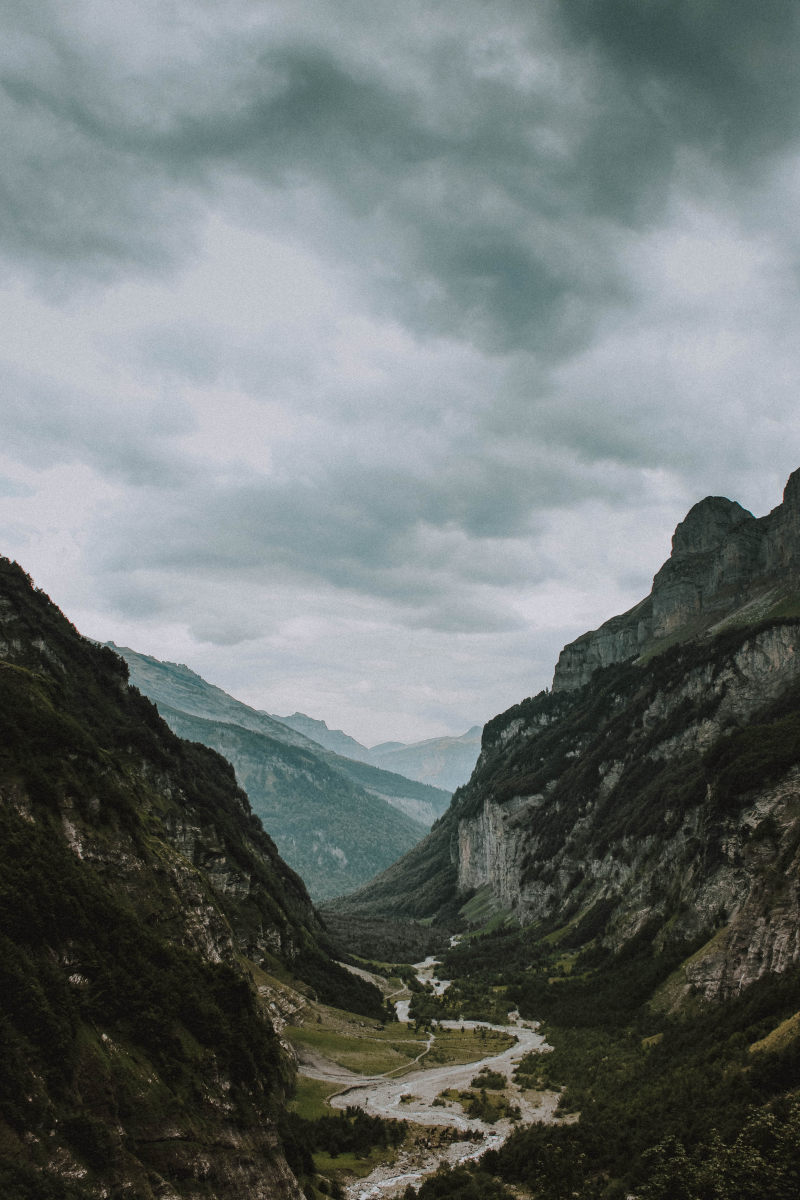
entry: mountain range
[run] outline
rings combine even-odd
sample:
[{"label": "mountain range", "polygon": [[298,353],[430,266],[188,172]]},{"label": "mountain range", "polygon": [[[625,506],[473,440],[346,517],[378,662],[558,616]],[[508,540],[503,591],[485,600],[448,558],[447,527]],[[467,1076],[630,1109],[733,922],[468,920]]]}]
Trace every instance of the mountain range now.
[{"label": "mountain range", "polygon": [[477,768],[425,840],[366,887],[332,907],[334,919],[396,915],[461,922],[512,921],[577,945],[593,943],[614,954],[644,939],[655,948],[689,946],[663,1001],[673,1005],[690,995],[731,997],[765,974],[785,972],[800,956],[800,471],[788,480],[782,504],[760,520],[730,500],[711,496],[695,505],[674,533],[671,557],[656,574],[650,594],[632,609],[565,647],[558,661],[552,689],[523,701],[486,724]]},{"label": "mountain range", "polygon": [[280,717],[276,719],[336,753],[451,792],[468,780],[476,763],[480,748],[481,726],[474,726],[460,737],[444,736],[409,744],[393,741],[387,742],[368,748],[340,730],[330,730],[326,723],[297,712],[290,716]]},{"label": "mountain range", "polygon": [[353,890],[382,870],[425,836],[433,821],[447,809],[450,793],[335,753],[304,733],[263,712],[254,709],[207,682],[184,665],[166,662],[108,643],[127,662],[132,683],[156,704],[160,713],[177,735],[216,749],[232,763],[239,782],[284,859],[301,875],[313,899],[318,901]]}]

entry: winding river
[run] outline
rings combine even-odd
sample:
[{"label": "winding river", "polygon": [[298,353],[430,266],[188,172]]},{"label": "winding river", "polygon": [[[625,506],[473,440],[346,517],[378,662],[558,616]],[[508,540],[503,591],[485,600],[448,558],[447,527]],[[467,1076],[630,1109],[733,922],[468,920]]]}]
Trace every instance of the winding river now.
[{"label": "winding river", "polygon": [[[413,1121],[420,1125],[454,1127],[467,1136],[464,1140],[440,1145],[432,1128],[431,1144],[416,1152],[402,1151],[395,1164],[379,1166],[368,1176],[351,1184],[346,1190],[348,1200],[386,1200],[401,1193],[408,1184],[417,1184],[443,1162],[454,1164],[479,1157],[486,1150],[501,1145],[514,1126],[509,1120],[502,1120],[493,1125],[466,1116],[458,1103],[433,1104],[440,1093],[450,1088],[465,1090],[482,1066],[498,1072],[508,1079],[514,1102],[519,1105],[523,1122],[552,1120],[558,1096],[555,1092],[523,1093],[512,1080],[512,1071],[527,1052],[549,1050],[544,1038],[530,1025],[509,1014],[510,1024],[499,1025],[470,1021],[441,1021],[441,1028],[484,1028],[505,1032],[515,1038],[515,1043],[507,1050],[464,1065],[449,1065],[415,1070],[398,1079],[381,1076],[349,1077],[350,1082],[329,1101],[337,1109],[356,1104],[373,1115]],[[431,957],[415,965],[418,980],[433,985],[434,992],[441,995],[450,982],[436,978],[437,959]],[[399,1021],[408,1021],[408,998],[395,1002]],[[341,1074],[307,1069],[307,1073],[346,1081]]]}]

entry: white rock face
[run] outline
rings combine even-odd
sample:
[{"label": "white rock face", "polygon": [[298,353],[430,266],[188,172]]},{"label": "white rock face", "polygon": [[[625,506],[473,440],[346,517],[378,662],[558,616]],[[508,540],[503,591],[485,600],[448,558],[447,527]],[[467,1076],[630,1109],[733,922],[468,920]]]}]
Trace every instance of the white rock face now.
[{"label": "white rock face", "polygon": [[[581,775],[579,800],[555,780],[536,794],[524,796],[475,786],[481,802],[458,822],[457,849],[458,883],[462,891],[488,886],[500,907],[512,909],[524,923],[559,914],[584,914],[600,901],[613,901],[613,915],[603,937],[608,946],[620,945],[655,917],[670,924],[670,936],[690,938],[715,929],[720,930],[706,949],[691,960],[685,984],[709,996],[734,993],[768,971],[781,971],[800,960],[800,767],[789,771],[779,783],[747,794],[733,811],[721,810],[711,795],[697,798],[682,811],[665,810],[659,832],[636,833],[635,814],[630,828],[610,837],[607,830],[619,783],[631,762],[638,762],[644,787],[651,762],[654,772],[705,754],[725,733],[747,723],[753,715],[800,680],[800,625],[784,624],[755,633],[724,657],[710,657],[640,702],[635,695],[626,700],[633,715],[615,744],[615,756]],[[491,755],[525,754],[533,763],[546,726],[537,728],[515,715],[509,722],[510,739],[499,728],[484,752],[484,769],[491,770]],[[561,765],[581,762],[582,745],[562,749]],[[552,828],[564,826],[554,849]]]}]

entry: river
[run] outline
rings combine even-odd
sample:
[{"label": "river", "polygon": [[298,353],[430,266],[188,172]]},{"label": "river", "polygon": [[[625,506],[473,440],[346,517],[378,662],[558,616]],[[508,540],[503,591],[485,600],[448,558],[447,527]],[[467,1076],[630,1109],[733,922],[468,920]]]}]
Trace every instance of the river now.
[{"label": "river", "polygon": [[[558,1099],[557,1092],[523,1093],[512,1080],[512,1071],[526,1053],[549,1050],[544,1038],[531,1024],[520,1021],[516,1014],[509,1014],[509,1025],[499,1025],[470,1021],[442,1021],[441,1028],[485,1028],[509,1033],[516,1042],[507,1050],[464,1065],[449,1065],[415,1070],[398,1079],[376,1076],[354,1081],[329,1101],[337,1109],[356,1104],[372,1115],[409,1120],[421,1125],[455,1127],[473,1138],[438,1146],[432,1129],[431,1145],[413,1152],[403,1150],[395,1164],[379,1166],[368,1176],[349,1185],[346,1190],[347,1200],[387,1200],[400,1194],[408,1184],[417,1184],[444,1162],[455,1164],[479,1157],[486,1150],[501,1145],[514,1127],[510,1120],[502,1120],[493,1125],[466,1116],[456,1102],[433,1104],[440,1093],[450,1088],[465,1090],[482,1066],[505,1075],[513,1095],[513,1102],[519,1106],[523,1122],[551,1121]],[[437,995],[449,987],[449,981],[438,979],[435,972],[438,961],[432,957],[414,965],[419,980],[431,984]],[[398,1020],[407,1022],[409,999],[396,1001]]]}]

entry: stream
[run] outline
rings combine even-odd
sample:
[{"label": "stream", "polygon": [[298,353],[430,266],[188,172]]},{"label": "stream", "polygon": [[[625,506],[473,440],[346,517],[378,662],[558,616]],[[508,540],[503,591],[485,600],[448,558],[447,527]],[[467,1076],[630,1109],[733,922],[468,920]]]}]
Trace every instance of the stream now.
[{"label": "stream", "polygon": [[[468,1140],[436,1145],[439,1139],[432,1127],[431,1145],[415,1151],[402,1151],[396,1163],[377,1166],[368,1176],[346,1187],[347,1200],[386,1200],[399,1194],[410,1184],[417,1184],[445,1161],[452,1165],[477,1158],[487,1150],[501,1145],[515,1126],[505,1118],[492,1125],[465,1115],[460,1105],[452,1101],[433,1103],[440,1093],[450,1088],[466,1090],[478,1071],[485,1067],[503,1073],[514,1093],[514,1103],[519,1105],[523,1123],[552,1120],[558,1097],[555,1092],[535,1093],[535,1102],[512,1083],[512,1072],[526,1052],[549,1050],[542,1034],[510,1012],[511,1023],[505,1026],[473,1021],[441,1021],[436,1027],[456,1029],[486,1028],[508,1033],[517,1040],[508,1050],[462,1065],[447,1065],[415,1070],[398,1079],[376,1076],[357,1079],[330,1099],[331,1106],[342,1109],[355,1104],[371,1114],[389,1118],[409,1120],[421,1125],[454,1127],[472,1137]],[[430,957],[414,965],[420,982],[431,984],[436,994],[444,992],[451,981],[438,979],[435,972],[438,961]],[[395,1003],[399,1022],[408,1022],[409,999]]]}]

